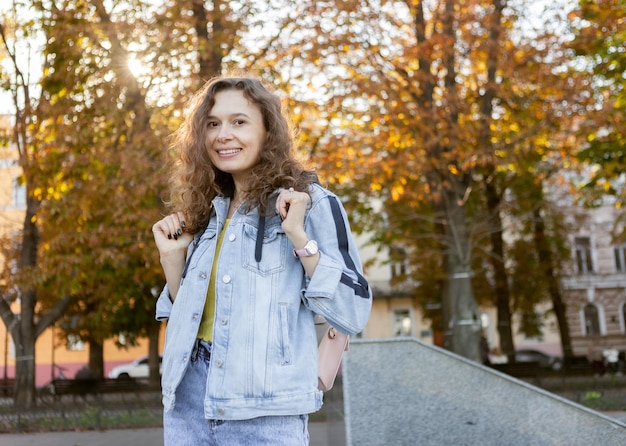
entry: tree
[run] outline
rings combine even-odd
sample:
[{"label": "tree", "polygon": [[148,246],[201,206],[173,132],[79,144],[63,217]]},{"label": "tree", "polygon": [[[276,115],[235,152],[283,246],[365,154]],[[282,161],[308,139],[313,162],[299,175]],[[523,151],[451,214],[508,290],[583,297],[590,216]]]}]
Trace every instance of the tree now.
[{"label": "tree", "polygon": [[[498,186],[497,163],[492,159],[487,158],[482,164],[481,169],[484,192],[485,207],[488,215],[489,239],[491,243],[490,255],[488,256],[493,274],[495,304],[497,313],[497,328],[499,335],[501,350],[511,361],[514,357],[514,349],[512,327],[511,299],[509,289],[509,280],[505,262],[505,243],[503,239],[503,225],[501,212],[503,196]],[[493,116],[496,103],[498,79],[497,75],[498,65],[501,60],[500,53],[502,49],[500,43],[504,31],[503,14],[505,1],[494,0],[493,5],[493,13],[486,18],[488,36],[485,47],[487,68],[484,92],[480,100],[481,114],[485,117]],[[491,126],[492,119],[485,119],[479,124],[478,139],[483,148],[490,148],[495,152],[492,140],[493,134]]]},{"label": "tree", "polygon": [[[21,233],[22,238],[18,248],[18,274],[11,278],[13,283],[4,284],[0,301],[0,313],[3,322],[12,335],[16,351],[16,387],[15,404],[19,407],[30,407],[35,404],[35,341],[41,333],[58,319],[70,302],[70,296],[56,295],[43,312],[39,306],[37,285],[33,278],[37,274],[38,254],[40,233],[37,224],[37,218],[42,201],[33,193],[36,188],[35,175],[41,155],[42,137],[45,132],[41,127],[41,122],[36,118],[48,104],[32,89],[29,67],[23,68],[18,56],[18,42],[30,33],[37,33],[36,27],[7,27],[7,23],[11,23],[10,16],[4,16],[0,25],[0,36],[2,40],[3,52],[10,61],[10,69],[2,73],[3,87],[11,92],[15,114],[13,141],[17,147],[19,164],[23,171],[23,179],[26,189],[26,210],[23,227]],[[14,312],[10,304],[19,299],[19,308]],[[8,294],[7,289],[20,290],[15,294]]]},{"label": "tree", "polygon": [[[606,0],[596,1],[580,0],[578,8],[570,13],[570,17],[576,37],[571,43],[571,47],[576,53],[578,63],[573,70],[588,75],[594,106],[588,108],[585,118],[579,124],[580,134],[584,136],[586,141],[578,155],[579,159],[592,167],[590,177],[586,183],[587,198],[590,204],[598,203],[602,196],[609,194],[615,196],[619,207],[623,207],[626,202],[626,191],[622,177],[625,171],[626,126],[625,122],[626,108],[626,62],[623,49],[626,42],[626,27],[623,22],[623,18],[626,13],[626,4],[620,0]],[[616,236],[624,240],[624,221],[622,216]]]},{"label": "tree", "polygon": [[[40,4],[43,29],[50,37],[43,51],[48,65],[40,84],[51,105],[40,119],[51,130],[46,142],[46,155],[40,166],[38,192],[43,203],[40,219],[44,255],[41,260],[42,278],[47,290],[64,290],[74,298],[60,325],[67,334],[76,334],[89,343],[90,352],[89,367],[98,377],[103,375],[102,345],[105,339],[126,332],[130,341],[144,333],[150,325],[159,325],[147,315],[154,306],[154,297],[144,289],[159,285],[158,263],[148,250],[150,239],[150,222],[158,216],[158,159],[164,147],[153,135],[140,88],[128,68],[120,64],[123,54],[116,54],[118,41],[108,42],[111,51],[108,57],[119,62],[115,65],[124,75],[106,80],[107,76],[116,73],[100,63],[108,54],[92,45],[96,42],[103,43],[107,31],[104,18],[100,27],[89,26],[85,19],[89,14],[85,3],[61,3],[48,5]],[[138,263],[145,268],[141,278],[134,269]]]},{"label": "tree", "polygon": [[[313,73],[315,67],[324,66],[324,83],[315,84],[320,111],[299,122],[307,139],[302,142],[312,150],[323,174],[347,201],[355,228],[375,234],[373,240],[384,245],[404,247],[411,262],[416,295],[431,303],[435,292],[444,299],[444,328],[449,329],[448,347],[469,357],[478,357],[478,314],[473,288],[481,285],[480,301],[490,300],[499,306],[499,334],[508,354],[512,355],[510,272],[512,245],[504,236],[508,230],[515,241],[516,231],[507,222],[532,221],[535,215],[524,210],[513,216],[506,213],[518,209],[509,202],[511,192],[530,177],[542,188],[560,180],[556,165],[570,163],[575,140],[570,140],[572,124],[584,107],[584,80],[567,72],[570,55],[565,51],[557,20],[542,29],[529,29],[523,2],[477,1],[453,2],[355,2],[301,3],[300,27],[310,44],[298,47],[300,58],[285,60],[300,73]],[[542,297],[549,300],[548,288],[543,288]],[[278,62],[275,71],[289,70]],[[558,274],[552,274],[553,284],[558,284]],[[546,9],[546,23],[553,15]],[[486,248],[484,240],[490,240],[491,249]],[[475,277],[478,271],[488,277]]]},{"label": "tree", "polygon": [[[48,117],[57,130],[57,153],[52,157],[53,167],[46,176],[51,182],[42,190],[55,192],[47,197],[50,211],[47,221],[55,226],[47,232],[51,237],[48,254],[50,278],[75,289],[75,304],[65,315],[66,332],[78,334],[97,349],[107,337],[123,334],[126,342],[148,333],[151,339],[150,356],[151,380],[158,381],[158,325],[154,320],[154,295],[162,275],[150,237],[149,227],[156,220],[165,179],[160,177],[160,167],[167,162],[166,137],[176,126],[184,101],[209,78],[220,73],[224,59],[234,48],[247,25],[243,19],[255,10],[253,6],[237,7],[229,2],[165,2],[149,6],[140,2],[111,5],[95,0],[87,2],[38,3],[43,12],[48,12],[48,28],[55,38],[48,41],[46,51],[53,67],[44,83],[46,90],[56,101]],[[102,369],[102,354],[90,355],[91,368],[99,374]],[[82,222],[81,230],[68,236],[65,229],[74,222]],[[145,65],[138,75],[130,70],[130,62],[139,60]],[[166,87],[178,91],[176,96],[166,95]],[[68,249],[68,245],[84,246],[84,250]],[[58,156],[66,158],[59,171]],[[69,224],[60,225],[59,217]],[[65,275],[56,274],[63,267]]]},{"label": "tree", "polygon": [[[34,181],[30,194],[41,205],[37,210],[36,228],[41,234],[36,280],[42,310],[53,306],[60,293],[66,293],[69,305],[60,323],[66,334],[77,334],[90,343],[90,367],[100,375],[103,369],[102,342],[121,333],[128,342],[147,334],[150,338],[151,380],[158,382],[158,323],[154,321],[155,292],[162,286],[162,274],[151,239],[150,225],[158,218],[164,182],[160,170],[167,159],[167,136],[180,120],[182,104],[207,79],[222,70],[225,57],[231,54],[249,23],[256,26],[263,21],[255,16],[256,7],[235,2],[167,2],[149,5],[143,2],[106,4],[100,1],[79,2],[69,1],[36,1],[33,22],[39,24],[44,37],[44,64],[39,84],[45,102],[35,120],[42,129],[38,163],[26,174]],[[145,68],[136,74],[130,70],[133,61],[141,61]],[[240,48],[234,59],[254,56]]]},{"label": "tree", "polygon": [[[379,234],[377,239],[391,244],[397,241],[409,241],[410,258],[419,258],[423,248],[435,248],[439,260],[434,263],[443,275],[435,275],[443,301],[446,347],[473,359],[479,360],[480,319],[471,284],[471,240],[467,216],[470,174],[463,165],[468,154],[460,151],[463,138],[462,120],[466,112],[459,98],[461,88],[456,82],[459,66],[454,54],[459,24],[452,2],[435,2],[429,11],[421,1],[403,5],[399,2],[377,5],[351,2],[348,6],[339,6],[340,12],[333,14],[343,35],[335,31],[333,44],[317,48],[323,59],[341,63],[342,69],[329,83],[341,94],[330,94],[340,110],[330,121],[340,123],[324,141],[325,166],[345,168],[341,174],[335,176],[336,186],[348,185],[343,192],[350,194],[352,188],[356,189],[353,206],[360,212],[371,215],[374,208],[370,196],[374,195],[383,206],[379,217],[355,219],[356,225]],[[324,25],[323,18],[331,14],[321,12],[320,27]]]},{"label": "tree", "polygon": [[[509,36],[516,35],[510,12],[507,18],[501,14],[513,3],[494,2],[495,15],[500,17],[491,28],[487,50],[488,79],[482,99],[484,119],[480,132],[480,143],[488,150],[477,170],[482,179],[487,215],[494,220],[487,227],[492,247],[490,255],[498,313],[498,325],[502,350],[512,359],[513,347],[510,329],[511,319],[510,305],[522,315],[522,329],[528,336],[538,330],[534,307],[548,298],[552,301],[552,310],[558,322],[564,356],[572,356],[571,341],[567,324],[565,302],[560,294],[559,273],[563,264],[569,262],[569,251],[561,247],[564,237],[563,227],[555,223],[561,217],[557,207],[553,205],[564,181],[565,170],[577,167],[573,157],[577,149],[577,139],[572,137],[577,116],[586,106],[585,77],[569,74],[567,68],[571,58],[559,29],[565,26],[564,11],[546,8],[541,15],[543,23],[537,30],[527,35],[523,34],[524,20],[517,37],[498,41],[498,22],[507,27]],[[525,277],[542,277],[537,283],[520,281],[509,287],[511,280],[508,276],[521,273]],[[517,231],[508,231],[507,237],[514,240],[507,245],[503,239],[505,235],[504,218],[518,226]],[[537,272],[526,271],[529,258],[537,258]],[[536,242],[528,245],[525,233],[526,226]],[[526,251],[517,250],[522,245],[526,246]],[[523,19],[521,12],[517,19]]]},{"label": "tree", "polygon": [[[158,337],[160,324],[154,320],[155,291],[162,284],[162,273],[151,242],[151,224],[157,220],[164,183],[160,173],[166,147],[167,121],[152,122],[155,105],[148,97],[158,91],[168,74],[173,78],[181,77],[170,69],[174,58],[161,48],[164,40],[182,24],[173,20],[161,29],[150,29],[154,21],[176,16],[170,10],[161,15],[133,2],[115,5],[108,11],[102,1],[68,2],[36,4],[45,18],[44,27],[53,38],[48,39],[45,52],[51,66],[41,83],[54,104],[43,118],[56,130],[50,141],[50,155],[41,172],[46,183],[40,188],[46,205],[42,216],[45,238],[47,283],[69,290],[75,300],[61,325],[67,334],[77,334],[90,344],[90,367],[98,376],[103,374],[102,346],[105,339],[123,335],[125,342],[133,343],[138,336],[149,335],[151,379],[154,384],[158,383]],[[191,2],[193,26],[199,28],[208,26],[204,10],[198,11],[196,2]],[[138,77],[130,69],[130,61],[144,59],[153,71],[140,73]],[[202,53],[201,70],[212,70],[221,63],[221,57],[211,61],[208,54]],[[179,49],[179,60],[183,62],[190,56]],[[180,11],[180,6],[173,2],[170,7]],[[199,73],[208,77],[216,72]]]}]

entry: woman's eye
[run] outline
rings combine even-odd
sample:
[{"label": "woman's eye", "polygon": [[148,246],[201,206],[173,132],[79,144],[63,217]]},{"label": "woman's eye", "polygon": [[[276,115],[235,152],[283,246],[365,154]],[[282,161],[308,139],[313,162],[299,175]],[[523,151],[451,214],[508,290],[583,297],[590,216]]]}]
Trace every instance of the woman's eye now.
[{"label": "woman's eye", "polygon": [[237,125],[243,125],[245,122],[246,121],[242,119],[238,119],[234,121],[234,124]]},{"label": "woman's eye", "polygon": [[215,127],[219,126],[219,123],[216,121],[209,121],[208,123],[208,127]]}]

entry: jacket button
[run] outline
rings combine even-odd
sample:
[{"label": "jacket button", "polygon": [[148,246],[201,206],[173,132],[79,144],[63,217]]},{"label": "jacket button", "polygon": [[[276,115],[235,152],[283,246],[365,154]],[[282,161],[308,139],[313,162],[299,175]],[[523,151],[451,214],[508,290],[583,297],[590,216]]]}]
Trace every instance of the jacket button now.
[{"label": "jacket button", "polygon": [[224,283],[230,283],[231,281],[231,277],[228,275],[224,275],[222,280],[223,280]]},{"label": "jacket button", "polygon": [[224,362],[220,359],[217,359],[215,362],[216,366],[218,367],[222,367],[223,363]]},{"label": "jacket button", "polygon": [[221,416],[223,416],[225,412],[224,409],[220,408],[218,409],[217,410],[217,414]]},{"label": "jacket button", "polygon": [[198,276],[202,279],[206,279],[207,278],[207,274],[203,273]]},{"label": "jacket button", "polygon": [[227,323],[227,319],[225,318],[221,318],[220,320],[220,324],[222,325],[226,325]]},{"label": "jacket button", "polygon": [[228,240],[232,242],[235,241],[236,237],[236,235],[232,233],[229,236]]}]

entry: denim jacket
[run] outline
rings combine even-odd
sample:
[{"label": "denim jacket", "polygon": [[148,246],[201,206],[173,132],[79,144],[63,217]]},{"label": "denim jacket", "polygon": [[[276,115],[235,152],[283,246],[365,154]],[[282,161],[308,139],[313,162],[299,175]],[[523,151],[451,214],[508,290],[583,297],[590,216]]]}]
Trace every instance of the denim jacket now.
[{"label": "denim jacket", "polygon": [[[355,334],[363,330],[370,314],[372,299],[370,287],[362,275],[362,267],[343,207],[335,195],[315,183],[310,189],[311,202],[304,221],[308,238],[318,242],[320,259],[312,278],[307,278],[300,262],[293,254],[293,246],[282,229],[280,216],[272,214],[262,220],[256,208],[246,213],[240,208],[232,217],[225,234],[217,266],[215,322],[207,385],[204,400],[205,418],[227,420],[248,419],[261,416],[306,414],[319,410],[322,404],[322,394],[317,387],[317,340],[314,322],[315,313],[324,316],[329,323],[344,333]],[[229,204],[229,198],[217,197],[213,202],[213,210],[206,230],[195,237],[188,249],[187,263],[175,302],[171,302],[167,285],[157,300],[156,319],[168,321],[162,369],[163,408],[168,411],[174,407],[176,390],[188,365],[202,316],[218,234],[224,226]],[[260,225],[263,229],[262,238],[256,236]]]}]

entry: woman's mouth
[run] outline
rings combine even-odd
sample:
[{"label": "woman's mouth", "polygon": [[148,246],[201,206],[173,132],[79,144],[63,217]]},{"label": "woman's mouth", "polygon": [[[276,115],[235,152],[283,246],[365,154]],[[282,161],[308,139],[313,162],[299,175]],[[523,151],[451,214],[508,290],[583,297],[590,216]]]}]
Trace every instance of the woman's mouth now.
[{"label": "woman's mouth", "polygon": [[233,148],[231,149],[227,149],[217,150],[218,154],[221,156],[226,156],[235,154],[241,151],[241,149],[237,148]]}]

